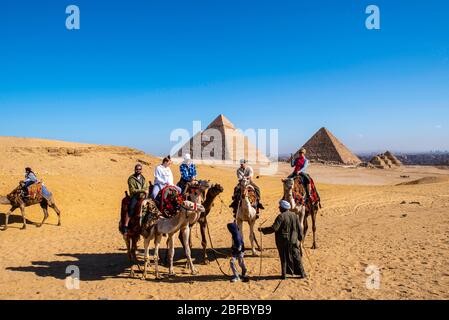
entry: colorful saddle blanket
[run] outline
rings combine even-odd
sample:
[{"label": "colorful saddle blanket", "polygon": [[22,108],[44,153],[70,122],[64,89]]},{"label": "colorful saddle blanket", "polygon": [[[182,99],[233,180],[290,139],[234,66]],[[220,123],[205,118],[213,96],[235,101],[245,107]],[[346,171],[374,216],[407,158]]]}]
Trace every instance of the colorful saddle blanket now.
[{"label": "colorful saddle blanket", "polygon": [[155,200],[157,204],[159,210],[165,218],[170,218],[176,215],[182,204],[184,200],[182,196],[174,186],[167,186],[159,192]]}]

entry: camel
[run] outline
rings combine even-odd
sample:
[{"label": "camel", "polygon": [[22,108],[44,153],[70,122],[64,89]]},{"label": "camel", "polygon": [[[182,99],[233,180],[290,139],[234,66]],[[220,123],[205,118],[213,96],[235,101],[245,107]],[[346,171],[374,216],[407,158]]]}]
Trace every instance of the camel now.
[{"label": "camel", "polygon": [[184,243],[186,244],[185,251],[192,275],[194,275],[198,273],[192,262],[189,237],[190,235],[190,225],[197,222],[201,213],[205,212],[204,206],[185,200],[180,209],[174,217],[170,218],[159,217],[155,222],[149,223],[145,223],[142,227],[142,234],[144,238],[144,245],[145,249],[144,253],[145,261],[143,278],[146,279],[149,260],[149,248],[151,240],[154,240],[155,245],[154,256],[156,279],[162,279],[159,273],[158,265],[159,259],[159,250],[161,239],[164,234],[168,235],[169,253],[169,277],[175,276],[173,269],[174,245],[173,237],[179,230],[182,234]]},{"label": "camel", "polygon": [[254,244],[256,243],[259,251],[261,250],[255,235],[254,228],[257,216],[256,215],[256,209],[252,205],[249,195],[251,193],[255,198],[255,193],[254,188],[250,185],[250,181],[247,179],[243,179],[239,182],[241,198],[237,210],[236,219],[239,229],[243,237],[243,223],[244,221],[248,222],[250,229],[250,236],[251,248],[253,256],[257,256],[256,250]]},{"label": "camel", "polygon": [[[205,265],[210,263],[207,257],[207,240],[206,235],[207,221],[207,217],[213,207],[214,201],[218,195],[224,191],[224,189],[221,185],[217,184],[213,184],[212,186],[203,184],[203,187],[190,189],[188,186],[188,200],[198,204],[202,204],[205,208],[205,212],[201,214],[198,220],[200,227],[202,241],[201,242],[202,247],[203,251],[203,261]],[[181,232],[179,237],[184,248],[185,246],[182,237]],[[189,237],[190,243],[188,244],[192,247],[191,237]],[[206,196],[203,198],[204,192],[207,190]],[[192,229],[193,225],[190,225],[190,230]]]},{"label": "camel", "polygon": [[22,197],[22,186],[20,186],[15,189],[7,196],[0,196],[0,205],[11,205],[11,209],[6,215],[5,224],[3,230],[4,231],[8,229],[8,223],[9,217],[16,209],[20,209],[22,214],[23,222],[22,230],[26,230],[26,219],[25,208],[39,203],[44,213],[43,221],[39,224],[36,224],[37,227],[41,227],[45,222],[48,218],[49,214],[48,211],[48,207],[52,208],[56,213],[58,217],[58,222],[57,226],[61,226],[61,213],[54,201],[53,196],[47,198],[38,196],[33,199],[29,199],[25,200]]},{"label": "camel", "polygon": [[[134,266],[137,265],[139,266],[139,262],[136,255],[137,251],[137,245],[140,239],[141,234],[140,221],[140,217],[144,216],[146,212],[157,213],[160,215],[160,213],[156,205],[152,199],[144,199],[140,206],[140,214],[136,214],[130,219],[129,223],[130,229],[128,233],[123,235],[124,240],[126,244],[128,257],[130,264],[130,276],[134,278]],[[127,192],[125,197],[122,202],[122,211],[121,216],[122,218],[121,223],[124,219],[124,215],[128,214],[128,206],[130,199]]]},{"label": "camel", "polygon": [[300,218],[301,230],[302,242],[304,243],[305,238],[308,230],[308,223],[307,218],[310,216],[312,220],[313,242],[312,249],[317,249],[316,238],[316,221],[317,215],[320,205],[319,201],[311,206],[304,205],[303,203],[298,203],[295,199],[293,190],[295,183],[295,179],[288,178],[282,180],[284,190],[283,199],[289,202],[292,208],[291,210],[297,214]]}]

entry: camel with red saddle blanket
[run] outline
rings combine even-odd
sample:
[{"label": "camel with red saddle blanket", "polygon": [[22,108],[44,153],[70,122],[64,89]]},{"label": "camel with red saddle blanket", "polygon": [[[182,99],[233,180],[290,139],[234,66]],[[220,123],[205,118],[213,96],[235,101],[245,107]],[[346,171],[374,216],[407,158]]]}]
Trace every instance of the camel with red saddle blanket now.
[{"label": "camel with red saddle blanket", "polygon": [[[223,192],[224,188],[219,184],[211,184],[210,181],[202,180],[196,181],[197,180],[188,183],[184,193],[184,197],[189,200],[195,203],[200,204],[204,206],[205,210],[199,217],[198,222],[200,226],[201,238],[203,261],[205,264],[209,264],[209,261],[207,257],[207,240],[206,235],[207,221],[207,217],[211,210],[214,205],[214,202],[217,196]],[[182,235],[180,232],[179,238],[185,250],[185,246]],[[189,237],[190,242],[189,245],[192,249],[192,237]],[[195,224],[190,224],[190,230],[194,225]]]},{"label": "camel with red saddle blanket", "polygon": [[[154,253],[156,273],[156,277],[160,278],[158,267],[160,240],[161,241],[163,235],[168,235],[169,257],[169,275],[174,276],[173,267],[174,246],[173,237],[179,230],[182,235],[184,243],[189,244],[190,230],[190,225],[194,224],[198,220],[201,213],[205,211],[204,206],[189,201],[183,200],[177,192],[175,188],[169,186],[160,191],[157,200],[149,199],[142,199],[135,208],[136,212],[129,222],[129,231],[123,236],[127,246],[128,256],[131,263],[131,276],[134,276],[134,265],[140,265],[136,255],[138,242],[141,236],[145,239],[145,253],[144,278],[146,278],[149,258],[149,249],[150,241],[154,239],[155,243],[155,251]],[[131,200],[126,192],[126,196],[122,201],[121,220],[119,230],[128,211],[128,206]],[[193,274],[197,272],[192,262],[190,246],[186,245],[185,250],[189,266]]]},{"label": "camel with red saddle blanket", "polygon": [[310,181],[310,195],[308,200],[307,195],[306,186],[304,186],[300,177],[299,176],[295,178],[282,179],[284,192],[283,199],[290,203],[293,212],[299,215],[302,233],[302,242],[304,242],[308,229],[308,222],[307,218],[310,216],[312,220],[313,242],[312,249],[317,249],[316,238],[316,224],[317,214],[321,206],[321,200],[315,185],[313,179],[309,177]]},{"label": "camel with red saddle blanket", "polygon": [[43,211],[44,215],[42,222],[40,224],[36,224],[37,227],[41,227],[45,222],[49,215],[48,211],[48,207],[52,208],[56,213],[58,217],[58,226],[61,226],[61,213],[56,205],[52,195],[49,193],[44,196],[43,190],[43,186],[41,182],[32,185],[28,187],[28,193],[27,197],[23,197],[23,186],[21,185],[19,186],[6,196],[0,196],[0,204],[6,205],[10,205],[11,208],[6,215],[5,224],[3,230],[7,230],[8,226],[9,217],[16,209],[20,209],[22,214],[23,222],[22,230],[26,229],[26,219],[25,208],[31,206],[38,204],[40,205]]}]

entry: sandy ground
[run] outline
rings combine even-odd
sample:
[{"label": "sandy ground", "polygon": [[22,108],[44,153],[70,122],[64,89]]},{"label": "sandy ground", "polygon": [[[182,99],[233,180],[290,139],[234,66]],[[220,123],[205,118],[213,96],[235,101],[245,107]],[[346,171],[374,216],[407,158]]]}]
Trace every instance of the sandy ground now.
[{"label": "sandy ground", "polygon": [[[318,219],[318,250],[308,250],[303,264],[310,277],[306,280],[291,279],[284,281],[274,295],[280,269],[273,236],[263,236],[263,258],[247,256],[246,260],[252,279],[250,283],[232,284],[219,272],[216,261],[229,273],[228,258],[211,254],[211,265],[200,265],[200,250],[199,229],[195,227],[192,233],[194,247],[193,252],[200,274],[192,277],[183,267],[185,262],[178,240],[175,266],[178,277],[156,282],[152,273],[147,281],[130,278],[123,240],[117,229],[120,202],[127,187],[126,182],[137,160],[145,161],[144,174],[149,178],[159,160],[131,149],[77,144],[53,141],[10,138],[0,138],[0,194],[4,195],[12,190],[21,178],[24,166],[32,166],[54,195],[63,214],[61,227],[55,227],[57,220],[53,212],[43,228],[37,228],[32,224],[43,219],[39,206],[27,209],[28,228],[24,231],[20,230],[22,220],[19,211],[10,218],[10,229],[0,233],[0,299],[449,299],[449,171],[428,167],[409,167],[393,170],[383,170],[312,166],[310,172],[318,183],[323,203]],[[267,209],[263,212],[262,219],[274,220],[278,200],[283,189],[279,179],[290,170],[286,164],[282,164],[276,176],[262,176],[258,179]],[[232,218],[230,211],[218,201],[209,217],[210,229],[215,249],[227,253],[231,241],[225,226]],[[200,176],[222,184],[226,190],[221,198],[228,205],[235,182],[234,171],[228,168],[200,166]],[[81,282],[79,290],[70,290],[65,287],[66,268],[71,265],[79,266]],[[366,282],[369,276],[365,271],[368,266],[373,266],[380,271],[380,289],[367,289]],[[0,206],[0,224],[4,224],[4,216],[9,206]],[[422,180],[420,184],[396,185],[426,177],[436,177]],[[306,247],[310,249],[311,237],[306,238]],[[248,240],[248,227],[243,231]]]}]

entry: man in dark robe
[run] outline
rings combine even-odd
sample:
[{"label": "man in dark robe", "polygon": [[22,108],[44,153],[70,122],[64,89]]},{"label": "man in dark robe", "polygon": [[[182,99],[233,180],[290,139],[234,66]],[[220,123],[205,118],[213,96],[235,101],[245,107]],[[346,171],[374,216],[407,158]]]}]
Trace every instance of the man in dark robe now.
[{"label": "man in dark robe", "polygon": [[298,215],[290,211],[291,207],[287,201],[281,200],[279,208],[280,213],[271,227],[259,228],[259,231],[265,234],[275,233],[276,244],[281,262],[281,267],[282,271],[281,275],[282,279],[286,279],[286,275],[297,275],[301,278],[305,278],[307,277],[302,264],[301,255],[299,245],[299,241],[301,241],[301,229]]}]

